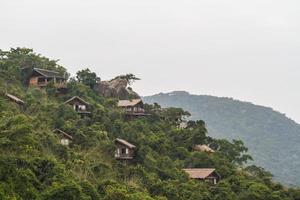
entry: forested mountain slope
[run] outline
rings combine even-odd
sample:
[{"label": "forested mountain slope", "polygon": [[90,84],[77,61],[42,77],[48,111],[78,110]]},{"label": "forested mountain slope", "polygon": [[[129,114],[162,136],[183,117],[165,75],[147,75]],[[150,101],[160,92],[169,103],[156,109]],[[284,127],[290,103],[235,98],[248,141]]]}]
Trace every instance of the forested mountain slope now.
[{"label": "forested mountain slope", "polygon": [[[151,115],[146,117],[126,120],[124,111],[116,106],[119,99],[100,97],[94,88],[97,78],[96,74],[87,69],[79,71],[76,78],[70,78],[62,93],[52,81],[43,89],[26,86],[28,73],[23,73],[24,68],[29,72],[34,67],[58,71],[62,74],[67,74],[66,68],[57,65],[56,61],[45,58],[29,49],[18,48],[7,51],[0,51],[0,199],[7,200],[110,200],[252,200],[300,200],[300,190],[285,188],[280,184],[273,182],[270,174],[259,167],[254,166],[248,167],[244,165],[250,158],[245,147],[241,141],[230,142],[209,137],[203,121],[194,121],[189,123],[189,127],[185,129],[178,128],[178,124],[188,113],[180,109],[175,108],[161,109],[159,105],[145,105],[145,111]],[[215,168],[222,178],[218,184],[214,185],[200,181],[191,180],[182,169],[187,168]],[[136,145],[136,151],[133,161],[127,164],[115,159],[115,148],[114,141],[117,137]],[[81,118],[73,107],[63,102],[76,95],[88,103],[91,114]],[[69,146],[63,146],[59,141],[58,135],[52,131],[55,129],[63,130],[73,138]],[[198,144],[207,144],[217,152],[213,153],[193,151],[193,147]],[[23,100],[25,104],[21,107],[7,97],[6,93],[12,94]]]},{"label": "forested mountain slope", "polygon": [[154,95],[144,98],[146,102],[151,103],[157,102],[164,107],[180,107],[188,111],[192,114],[191,118],[194,120],[201,119],[205,121],[208,129],[208,135],[216,138],[237,139],[241,139],[249,149],[250,153],[254,159],[254,163],[265,168],[273,173],[275,178],[285,184],[300,185],[300,126],[296,123],[282,114],[266,107],[254,105],[255,104],[240,101],[229,98],[221,98],[212,96],[200,95],[192,95],[186,92],[173,92],[171,93]]}]

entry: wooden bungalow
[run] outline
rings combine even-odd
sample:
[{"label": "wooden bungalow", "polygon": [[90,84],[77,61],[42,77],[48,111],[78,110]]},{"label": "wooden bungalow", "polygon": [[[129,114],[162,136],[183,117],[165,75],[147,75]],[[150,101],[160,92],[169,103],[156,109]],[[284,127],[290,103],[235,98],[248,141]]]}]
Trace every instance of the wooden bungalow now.
[{"label": "wooden bungalow", "polygon": [[144,109],[144,105],[142,100],[140,99],[134,99],[130,100],[120,100],[118,103],[118,107],[122,108],[125,112],[126,117],[128,118],[141,117],[150,115],[146,113]]},{"label": "wooden bungalow", "polygon": [[65,146],[69,146],[69,145],[73,139],[73,137],[65,132],[59,129],[54,129],[53,132],[57,134],[58,134],[60,144],[61,144]]},{"label": "wooden bungalow", "polygon": [[53,81],[55,87],[60,88],[66,88],[66,79],[59,73],[55,71],[52,71],[38,68],[34,68],[29,79],[29,85],[41,88],[43,88],[48,85],[49,82]]},{"label": "wooden bungalow", "polygon": [[24,101],[13,95],[6,93],[5,96],[10,100],[13,102],[14,102],[20,106],[22,106],[26,103]]},{"label": "wooden bungalow", "polygon": [[206,145],[197,145],[194,147],[194,151],[205,152],[210,153],[214,153],[215,151],[208,146]]},{"label": "wooden bungalow", "polygon": [[114,142],[116,147],[115,156],[116,159],[120,160],[124,160],[124,161],[128,160],[132,160],[134,157],[136,146],[130,143],[125,140],[117,138]]},{"label": "wooden bungalow", "polygon": [[67,104],[71,105],[76,112],[82,116],[91,114],[91,112],[89,110],[90,104],[81,98],[77,96],[75,96],[65,102],[65,104]]},{"label": "wooden bungalow", "polygon": [[192,180],[193,179],[206,182],[214,185],[218,183],[219,180],[220,182],[221,177],[216,171],[215,169],[211,168],[192,168],[188,169],[183,169],[189,176]]}]

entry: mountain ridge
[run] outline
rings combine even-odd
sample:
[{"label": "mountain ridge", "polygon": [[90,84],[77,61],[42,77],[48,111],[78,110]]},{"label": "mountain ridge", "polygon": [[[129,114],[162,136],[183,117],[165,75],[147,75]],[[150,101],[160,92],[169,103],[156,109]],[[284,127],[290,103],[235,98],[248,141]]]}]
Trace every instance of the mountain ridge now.
[{"label": "mountain ridge", "polygon": [[[196,120],[200,119],[205,121],[207,125],[209,135],[219,138],[231,139],[241,139],[249,149],[250,154],[254,156],[254,163],[262,166],[273,173],[276,179],[286,184],[291,185],[295,184],[300,186],[300,181],[292,174],[300,175],[300,162],[297,161],[300,149],[297,145],[300,140],[300,125],[295,121],[270,107],[259,105],[249,102],[242,101],[227,97],[217,97],[210,95],[197,95],[191,94],[185,91],[174,91],[169,93],[161,93],[151,96],[143,97],[147,103],[158,103],[164,107],[181,107],[192,114],[191,119]],[[279,153],[276,152],[280,149]]]}]

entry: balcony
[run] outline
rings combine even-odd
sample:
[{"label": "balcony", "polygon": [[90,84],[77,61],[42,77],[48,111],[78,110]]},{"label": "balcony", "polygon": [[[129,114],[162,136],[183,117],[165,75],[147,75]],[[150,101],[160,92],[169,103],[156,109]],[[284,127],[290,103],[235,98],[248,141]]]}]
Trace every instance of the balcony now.
[{"label": "balcony", "polygon": [[[62,82],[58,83],[54,83],[54,87],[59,89],[62,88],[67,88],[67,86],[65,82]],[[46,87],[50,82],[45,81],[41,82],[43,81],[37,83],[38,88],[39,87]]]},{"label": "balcony", "polygon": [[130,160],[134,158],[130,155],[128,154],[121,154],[115,153],[115,157],[116,159],[125,160]]}]

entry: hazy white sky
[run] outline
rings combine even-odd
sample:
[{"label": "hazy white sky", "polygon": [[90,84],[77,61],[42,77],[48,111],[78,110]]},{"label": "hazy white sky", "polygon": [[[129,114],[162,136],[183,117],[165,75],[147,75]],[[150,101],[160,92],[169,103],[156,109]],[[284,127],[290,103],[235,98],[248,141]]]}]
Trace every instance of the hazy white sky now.
[{"label": "hazy white sky", "polygon": [[271,107],[300,122],[300,18],[300,0],[294,0],[161,0],[9,0],[0,0],[0,49],[6,49],[19,46],[32,48],[37,52],[49,57],[57,59],[73,74],[80,68],[87,67],[98,73],[102,79],[108,79],[122,73],[134,73],[143,80],[134,84],[134,89],[142,95],[148,95],[156,93],[177,90],[186,90],[196,94],[207,94],[232,97]]}]

